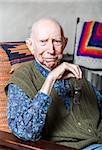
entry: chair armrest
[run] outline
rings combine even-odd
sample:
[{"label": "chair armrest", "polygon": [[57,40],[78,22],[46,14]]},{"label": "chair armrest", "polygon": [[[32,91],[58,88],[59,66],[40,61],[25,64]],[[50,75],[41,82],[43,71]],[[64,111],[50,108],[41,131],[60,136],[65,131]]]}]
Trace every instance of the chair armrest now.
[{"label": "chair armrest", "polygon": [[0,131],[0,145],[15,149],[16,150],[21,150],[19,149],[26,150],[44,150],[42,149],[47,150],[77,150],[74,148],[72,148],[57,144],[56,143],[43,140],[41,140],[34,142],[23,141],[20,139],[19,139],[16,137],[11,133],[6,132],[2,131]]}]

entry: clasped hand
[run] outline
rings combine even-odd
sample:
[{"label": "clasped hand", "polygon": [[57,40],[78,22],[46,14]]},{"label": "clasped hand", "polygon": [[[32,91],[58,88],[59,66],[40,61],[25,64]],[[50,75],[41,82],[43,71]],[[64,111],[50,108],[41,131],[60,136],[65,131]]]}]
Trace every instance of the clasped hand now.
[{"label": "clasped hand", "polygon": [[64,62],[62,63],[50,72],[49,75],[53,80],[62,79],[67,79],[71,77],[75,77],[77,79],[81,79],[82,77],[82,72],[79,66],[77,65],[66,62]]}]

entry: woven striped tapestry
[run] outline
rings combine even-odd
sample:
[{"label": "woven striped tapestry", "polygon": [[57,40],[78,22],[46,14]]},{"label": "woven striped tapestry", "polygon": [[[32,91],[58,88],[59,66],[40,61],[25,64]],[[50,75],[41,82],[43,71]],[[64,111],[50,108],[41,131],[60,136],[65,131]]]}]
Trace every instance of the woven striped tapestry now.
[{"label": "woven striped tapestry", "polygon": [[28,61],[35,59],[34,58],[30,51],[29,51],[27,46],[26,46],[25,42],[2,42],[4,43],[0,43],[0,46],[4,52],[8,55],[8,58],[11,64],[12,65],[18,63],[20,63]]},{"label": "woven striped tapestry", "polygon": [[102,69],[102,22],[93,21],[90,21],[86,22],[79,22],[78,26],[77,27],[76,45],[75,50],[74,59],[75,63],[76,63],[82,66],[93,69]]}]

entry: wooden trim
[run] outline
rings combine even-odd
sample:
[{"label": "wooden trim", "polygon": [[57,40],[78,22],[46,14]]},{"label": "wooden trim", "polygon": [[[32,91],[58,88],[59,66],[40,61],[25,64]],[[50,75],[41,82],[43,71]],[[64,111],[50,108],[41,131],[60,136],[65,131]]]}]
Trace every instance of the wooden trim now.
[{"label": "wooden trim", "polygon": [[46,141],[44,140],[40,140],[36,142],[31,142],[23,141],[14,136],[12,133],[4,132],[5,131],[0,131],[0,145],[3,146],[4,146],[15,149],[16,150],[75,150],[77,149],[67,147],[62,145],[56,144],[53,142]]}]

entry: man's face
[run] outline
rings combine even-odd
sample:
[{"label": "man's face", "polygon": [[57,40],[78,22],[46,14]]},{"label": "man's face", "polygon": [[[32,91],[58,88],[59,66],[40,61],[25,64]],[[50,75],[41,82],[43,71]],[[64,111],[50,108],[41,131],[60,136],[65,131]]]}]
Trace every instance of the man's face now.
[{"label": "man's face", "polygon": [[61,57],[62,59],[63,49],[63,37],[61,35],[61,30],[59,26],[53,23],[52,24],[47,23],[46,26],[44,23],[40,28],[39,26],[36,32],[34,43],[35,46],[34,51],[34,55],[37,60],[42,64],[46,66],[47,68],[52,69],[56,67],[60,61]]}]

